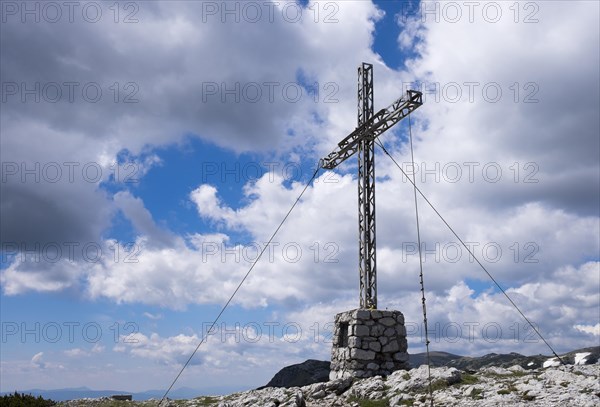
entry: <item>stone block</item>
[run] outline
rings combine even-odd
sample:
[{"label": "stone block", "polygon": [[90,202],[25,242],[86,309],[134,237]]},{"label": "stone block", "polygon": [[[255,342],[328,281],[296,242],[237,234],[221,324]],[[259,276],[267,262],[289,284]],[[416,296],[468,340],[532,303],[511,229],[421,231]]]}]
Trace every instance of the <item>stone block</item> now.
[{"label": "stone block", "polygon": [[361,309],[357,309],[352,313],[352,317],[359,320],[364,320],[371,319],[371,312],[368,310]]},{"label": "stone block", "polygon": [[355,325],[353,328],[353,335],[357,336],[358,337],[365,337],[369,335],[370,331],[369,327],[364,325]]},{"label": "stone block", "polygon": [[400,336],[406,336],[406,329],[404,325],[398,325],[395,327],[396,333]]},{"label": "stone block", "polygon": [[385,329],[384,334],[387,337],[395,337],[397,334],[397,332],[395,328],[390,327]]},{"label": "stone block", "polygon": [[383,325],[389,327],[395,326],[397,323],[395,319],[391,317],[382,317],[378,322]]},{"label": "stone block", "polygon": [[397,340],[392,340],[386,345],[382,348],[382,352],[387,353],[393,353],[398,351],[399,349],[400,351],[400,347]]},{"label": "stone block", "polygon": [[405,322],[404,317],[402,313],[398,313],[395,317],[398,324],[404,325]]},{"label": "stone block", "polygon": [[364,366],[364,362],[363,361],[355,360],[348,360],[350,361],[346,361],[346,363],[347,367],[348,367],[355,370],[363,367]]},{"label": "stone block", "polygon": [[361,349],[352,349],[350,353],[350,358],[360,360],[369,361],[374,359],[375,357],[375,352]]},{"label": "stone block", "polygon": [[348,340],[348,347],[351,348],[360,348],[361,346],[361,338],[356,336],[350,336]]},{"label": "stone block", "polygon": [[380,343],[378,341],[376,342],[370,342],[369,345],[369,349],[375,352],[380,352],[382,348]]},{"label": "stone block", "polygon": [[383,334],[386,329],[384,326],[378,324],[376,325],[375,325],[370,328],[370,332],[371,336],[375,337],[379,337],[383,335]]},{"label": "stone block", "polygon": [[353,320],[352,315],[348,313],[341,313],[336,316],[336,322],[344,322],[348,323]]}]

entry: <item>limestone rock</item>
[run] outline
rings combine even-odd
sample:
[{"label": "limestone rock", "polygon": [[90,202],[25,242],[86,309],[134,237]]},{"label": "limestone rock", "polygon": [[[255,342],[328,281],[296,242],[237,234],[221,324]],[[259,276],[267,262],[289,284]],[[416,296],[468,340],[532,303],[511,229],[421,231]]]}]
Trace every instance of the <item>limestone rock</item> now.
[{"label": "limestone rock", "polygon": [[[430,372],[433,383],[433,401],[436,406],[456,405],[468,407],[493,407],[500,406],[523,407],[548,407],[561,406],[596,407],[600,399],[600,364],[584,365],[572,365],[535,369],[481,369],[468,374],[452,367],[432,367],[429,373],[427,365],[406,371],[396,371],[386,377],[378,376],[361,379],[349,378],[291,388],[266,388],[222,396],[202,397],[190,400],[167,401],[164,405],[184,407],[199,407],[205,405],[224,407],[271,406],[286,407],[354,407],[367,404],[366,400],[377,401],[388,400],[385,405],[396,406],[408,405],[429,407],[428,376]],[[113,401],[107,398],[79,400],[60,403],[61,407],[107,407]],[[145,402],[127,401],[129,407],[143,407]]]}]

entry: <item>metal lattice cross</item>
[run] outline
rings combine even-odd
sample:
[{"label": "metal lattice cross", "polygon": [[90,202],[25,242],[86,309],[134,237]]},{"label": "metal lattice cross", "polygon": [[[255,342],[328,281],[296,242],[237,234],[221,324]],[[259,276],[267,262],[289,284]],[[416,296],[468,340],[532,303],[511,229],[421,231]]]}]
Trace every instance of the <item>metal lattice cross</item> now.
[{"label": "metal lattice cross", "polygon": [[373,93],[373,64],[363,63],[358,69],[358,127],[340,142],[335,150],[321,160],[320,166],[325,169],[333,169],[353,155],[358,151],[358,195],[359,217],[359,264],[360,286],[360,308],[377,308],[376,248],[375,197],[375,181],[374,140],[417,108],[422,105],[422,92],[408,90],[406,94],[386,108],[374,114]]}]

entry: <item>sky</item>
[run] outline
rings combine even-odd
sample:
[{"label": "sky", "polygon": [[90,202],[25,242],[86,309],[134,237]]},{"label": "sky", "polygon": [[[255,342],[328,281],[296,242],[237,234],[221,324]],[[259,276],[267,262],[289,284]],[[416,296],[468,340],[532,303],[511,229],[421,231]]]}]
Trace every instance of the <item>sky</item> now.
[{"label": "sky", "polygon": [[[356,127],[357,67],[363,62],[373,63],[375,111],[386,107],[410,89],[423,91],[425,104],[379,139],[402,168],[414,177],[419,188],[558,353],[600,344],[600,119],[599,2],[592,1],[466,2],[364,1],[245,2],[181,1],[78,2],[1,2],[0,49],[1,113],[0,391],[78,387],[132,391],[167,389],[262,250],[263,254],[176,384],[208,393],[263,386],[282,367],[309,359],[329,359],[334,314],[358,307],[357,168],[354,157],[332,171],[320,170],[268,247],[266,243],[313,175],[319,161]],[[476,356],[491,353],[551,354],[549,350],[422,198],[418,204],[431,350]],[[376,148],[378,308],[400,310],[405,315],[410,353],[425,351],[413,189],[392,160]],[[409,134],[413,137],[415,165],[411,166]]]}]

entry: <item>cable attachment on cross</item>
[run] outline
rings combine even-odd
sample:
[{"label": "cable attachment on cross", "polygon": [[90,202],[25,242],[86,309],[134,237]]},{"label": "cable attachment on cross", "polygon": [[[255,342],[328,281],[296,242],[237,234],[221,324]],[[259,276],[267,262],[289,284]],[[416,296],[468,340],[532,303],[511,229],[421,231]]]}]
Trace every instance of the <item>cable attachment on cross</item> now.
[{"label": "cable attachment on cross", "polygon": [[252,264],[227,301],[224,305],[219,313],[192,353],[178,373],[158,403],[158,406],[160,407],[175,384],[185,369],[189,364],[203,343],[207,342],[208,335],[211,333],[223,314],[250,274],[266,250],[269,246],[300,200],[312,182],[316,177],[321,167],[320,162],[319,162],[312,176],[283,218],[282,220],[260,252]]},{"label": "cable attachment on cross", "polygon": [[433,398],[433,394],[431,374],[431,362],[430,357],[428,325],[426,306],[423,266],[420,229],[416,183],[415,173],[414,169],[415,167],[412,131],[411,117],[409,113],[408,117],[409,129],[409,136],[411,155],[412,181],[413,185],[415,209],[416,225],[420,274],[419,272],[422,307],[425,336],[426,356],[428,371],[428,388],[430,399],[430,405],[433,407],[434,403]]}]

